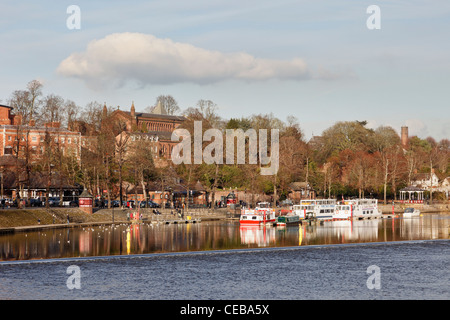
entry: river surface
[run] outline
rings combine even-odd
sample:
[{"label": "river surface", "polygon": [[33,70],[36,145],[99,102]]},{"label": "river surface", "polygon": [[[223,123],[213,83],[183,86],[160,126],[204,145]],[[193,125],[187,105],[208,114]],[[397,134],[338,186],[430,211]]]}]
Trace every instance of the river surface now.
[{"label": "river surface", "polygon": [[[284,299],[293,300],[316,299],[450,299],[450,279],[449,275],[450,255],[449,226],[450,216],[445,214],[426,214],[422,217],[348,221],[331,221],[316,225],[277,227],[241,227],[238,222],[230,221],[161,225],[144,224],[105,226],[0,235],[0,299],[252,299]],[[69,280],[80,287],[70,288]]]}]

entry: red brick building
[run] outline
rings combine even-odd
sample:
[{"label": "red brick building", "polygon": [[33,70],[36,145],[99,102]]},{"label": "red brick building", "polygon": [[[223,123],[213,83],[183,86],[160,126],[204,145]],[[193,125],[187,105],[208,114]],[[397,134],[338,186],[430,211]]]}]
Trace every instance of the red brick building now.
[{"label": "red brick building", "polygon": [[123,111],[118,109],[114,111],[106,118],[106,104],[104,107],[104,118],[116,123],[122,121],[125,130],[117,133],[116,140],[123,139],[124,134],[129,136],[128,140],[131,145],[143,141],[150,141],[152,145],[152,151],[155,158],[155,165],[162,166],[164,162],[158,160],[165,159],[170,159],[173,147],[179,142],[171,142],[171,133],[187,119],[181,116],[169,115],[162,105],[159,102],[152,112],[148,113],[136,112],[133,102],[129,111]]},{"label": "red brick building", "polygon": [[3,105],[0,104],[0,125],[9,125],[13,124],[13,125],[22,123],[21,122],[21,117],[17,115],[12,114],[11,112],[13,108],[9,106]]},{"label": "red brick building", "polygon": [[61,128],[59,122],[48,123],[43,126],[36,126],[32,119],[28,124],[22,124],[21,117],[12,113],[12,107],[0,105],[0,156],[7,154],[16,156],[18,152],[20,159],[26,156],[30,158],[32,162],[39,161],[45,150],[45,145],[44,141],[47,136],[50,140],[50,147],[59,147],[64,155],[74,155],[79,162],[81,160],[80,156],[81,152],[81,133]]},{"label": "red brick building", "polygon": [[[117,121],[121,119],[126,122],[126,131],[158,132],[171,132],[177,128],[185,119],[185,118],[181,116],[169,115],[163,106],[159,102],[155,107],[152,112],[148,113],[138,112],[135,111],[134,101],[129,111],[115,110],[110,116]],[[104,108],[104,112],[106,112],[106,105]]]}]

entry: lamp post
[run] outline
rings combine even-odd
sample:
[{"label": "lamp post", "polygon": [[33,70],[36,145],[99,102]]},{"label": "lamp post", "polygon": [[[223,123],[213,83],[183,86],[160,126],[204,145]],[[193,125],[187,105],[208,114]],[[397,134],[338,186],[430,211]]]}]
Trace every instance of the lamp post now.
[{"label": "lamp post", "polygon": [[173,201],[172,187],[169,186],[168,190],[169,192],[169,197],[170,207],[172,210],[174,206]]}]

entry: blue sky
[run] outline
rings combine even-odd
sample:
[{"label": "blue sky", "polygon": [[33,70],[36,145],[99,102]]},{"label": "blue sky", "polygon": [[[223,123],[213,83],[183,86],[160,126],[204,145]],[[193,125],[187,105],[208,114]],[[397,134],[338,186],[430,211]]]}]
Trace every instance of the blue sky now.
[{"label": "blue sky", "polygon": [[[2,1],[0,27],[0,69],[3,75],[0,87],[0,101],[5,104],[14,90],[25,88],[29,80],[38,79],[44,83],[44,94],[53,93],[74,101],[82,107],[91,101],[105,102],[109,105],[128,110],[133,100],[138,112],[153,104],[159,94],[172,94],[182,109],[193,106],[201,99],[210,99],[219,106],[218,113],[227,118],[270,112],[284,121],[289,114],[297,118],[307,138],[318,134],[339,120],[367,120],[370,126],[391,125],[399,132],[402,125],[409,125],[409,133],[424,138],[431,135],[438,140],[450,137],[450,1],[336,1],[332,0],[302,1],[229,0],[225,1],[136,1]],[[381,11],[381,30],[369,30],[366,26],[367,6],[377,4]],[[81,30],[69,30],[66,25],[68,5],[79,5],[81,12]]]}]

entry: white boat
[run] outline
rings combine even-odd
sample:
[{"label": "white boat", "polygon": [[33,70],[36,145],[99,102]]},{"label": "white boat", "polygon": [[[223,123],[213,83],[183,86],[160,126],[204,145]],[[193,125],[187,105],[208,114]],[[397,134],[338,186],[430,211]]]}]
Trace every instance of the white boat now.
[{"label": "white boat", "polygon": [[[298,216],[300,220],[301,219],[306,219],[307,215],[307,205],[293,205],[292,212],[292,214]],[[311,208],[310,212],[313,212],[313,206],[311,206]],[[309,213],[309,208],[308,211]]]},{"label": "white boat", "polygon": [[337,205],[336,204],[335,212],[333,216],[333,219],[336,220],[341,220],[350,219],[353,217],[352,214],[352,209],[351,205],[353,204],[346,202],[342,202]]},{"label": "white boat", "polygon": [[335,212],[336,203],[336,199],[317,199],[314,208],[314,217],[319,220],[324,220],[333,219]]},{"label": "white boat", "polygon": [[300,205],[294,205],[293,208],[293,213],[297,215],[302,219],[306,219],[311,218],[314,216],[314,209],[316,202],[316,200],[301,200]]},{"label": "white boat", "polygon": [[262,225],[266,224],[273,225],[276,220],[275,214],[275,210],[270,207],[270,203],[265,202],[258,203],[255,209],[242,209],[240,217],[240,225]]},{"label": "white boat", "polygon": [[413,208],[406,208],[403,214],[404,219],[405,218],[408,218],[413,217],[420,216],[420,210]]},{"label": "white boat", "polygon": [[378,206],[377,199],[356,199],[352,200],[345,200],[340,202],[337,206],[334,214],[332,218],[336,220],[343,219],[351,219],[355,218],[359,219],[370,218],[376,218],[381,216],[381,212],[379,211]]},{"label": "white boat", "polygon": [[315,199],[313,200],[301,200],[300,205],[294,205],[293,210],[295,214],[300,216],[301,219],[309,219],[314,218],[320,220],[332,219],[335,211],[336,201],[335,199]]}]

